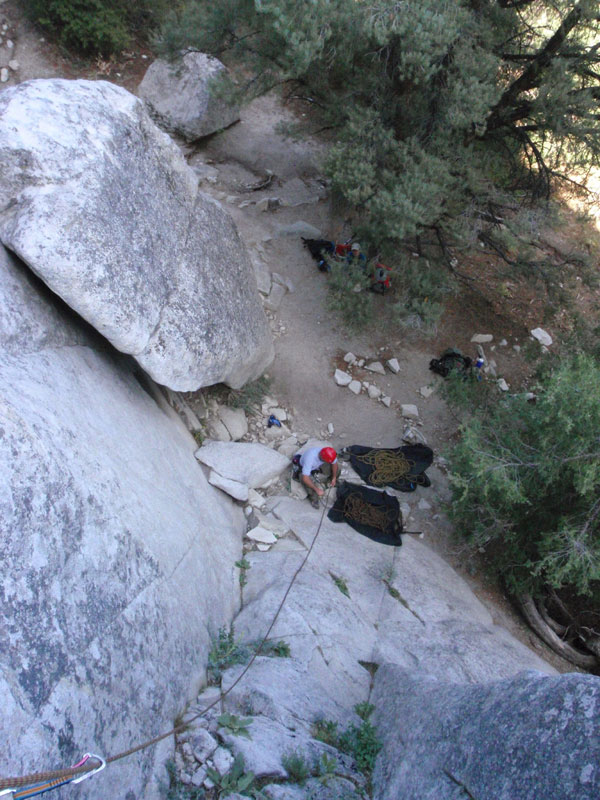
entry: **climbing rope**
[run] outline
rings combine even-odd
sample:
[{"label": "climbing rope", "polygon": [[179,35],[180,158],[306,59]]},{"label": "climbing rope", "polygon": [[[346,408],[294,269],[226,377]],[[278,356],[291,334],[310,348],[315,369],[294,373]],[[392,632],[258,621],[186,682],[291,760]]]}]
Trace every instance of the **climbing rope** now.
[{"label": "climbing rope", "polygon": [[344,500],[343,511],[344,517],[357,523],[362,525],[366,525],[381,531],[385,531],[396,521],[397,515],[397,509],[393,509],[378,508],[367,502],[363,498],[358,492],[348,494]]},{"label": "climbing rope", "polygon": [[403,454],[393,450],[380,449],[382,450],[373,450],[361,455],[352,453],[352,458],[357,461],[373,467],[373,471],[369,476],[369,482],[377,486],[390,485],[403,479],[410,473],[411,469],[415,466],[415,462],[407,459]]},{"label": "climbing rope", "polygon": [[[193,722],[205,714],[224,699],[240,682],[248,672],[255,660],[260,654],[283,608],[289,594],[298,576],[305,565],[314,547],[321,529],[331,489],[331,485],[327,490],[320,519],[316,532],[304,558],[294,573],[272,620],[259,645],[242,671],[229,688],[208,706],[189,719],[166,732],[142,743],[105,759],[92,754],[86,754],[78,764],[65,769],[35,773],[18,777],[0,778],[0,797],[6,796],[13,800],[29,798],[68,783],[79,783],[113,763],[148,748],[169,737],[185,730]],[[94,759],[100,763],[88,764],[89,759]],[[27,790],[17,792],[18,788],[29,786]]]}]

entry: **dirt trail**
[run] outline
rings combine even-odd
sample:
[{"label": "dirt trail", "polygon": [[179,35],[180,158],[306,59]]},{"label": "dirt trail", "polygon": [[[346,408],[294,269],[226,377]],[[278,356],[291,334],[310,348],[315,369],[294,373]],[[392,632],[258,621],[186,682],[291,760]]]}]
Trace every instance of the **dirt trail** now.
[{"label": "dirt trail", "polygon": [[[373,297],[383,314],[369,331],[359,334],[346,331],[326,308],[326,276],[319,272],[297,235],[283,236],[280,228],[301,220],[319,229],[325,237],[340,238],[352,235],[326,199],[262,212],[255,203],[263,198],[284,195],[290,203],[300,202],[322,174],[323,143],[306,138],[296,143],[278,132],[280,122],[295,122],[295,118],[275,94],[257,100],[243,110],[241,122],[203,142],[199,148],[185,151],[191,164],[205,176],[201,183],[202,190],[218,198],[231,213],[254,261],[261,269],[278,273],[293,283],[294,291],[285,295],[272,323],[275,337],[276,357],[269,371],[273,395],[293,413],[292,429],[300,435],[321,437],[330,422],[335,430],[329,438],[336,447],[357,443],[392,447],[401,445],[404,426],[398,405],[409,402],[418,405],[421,429],[436,454],[443,453],[456,429],[456,422],[436,390],[428,399],[421,396],[418,389],[429,384],[438,388],[440,379],[428,370],[429,360],[451,343],[468,351],[475,320],[471,317],[461,330],[459,317],[447,331],[433,340],[385,328],[385,304],[394,301],[389,297]],[[527,628],[498,587],[488,583],[478,567],[454,538],[442,506],[449,495],[446,475],[435,466],[428,471],[433,486],[403,497],[411,506],[410,528],[423,531],[423,543],[433,548],[460,572],[497,621],[564,673],[574,669],[551,652]],[[149,61],[139,49],[118,65],[78,64],[65,58],[59,50],[46,42],[42,34],[23,19],[15,0],[0,3],[0,24],[5,20],[15,41],[20,70],[11,73],[8,85],[37,77],[104,78],[134,90]],[[396,357],[402,369],[398,375],[388,372],[383,376],[354,368],[355,377],[373,382],[393,399],[390,409],[363,393],[357,396],[334,383],[333,373],[348,350],[368,362]],[[255,192],[246,191],[243,186],[254,183],[269,170],[276,176],[266,190]],[[493,321],[484,318],[479,321],[487,333]],[[430,509],[418,510],[421,497],[431,505]]]}]

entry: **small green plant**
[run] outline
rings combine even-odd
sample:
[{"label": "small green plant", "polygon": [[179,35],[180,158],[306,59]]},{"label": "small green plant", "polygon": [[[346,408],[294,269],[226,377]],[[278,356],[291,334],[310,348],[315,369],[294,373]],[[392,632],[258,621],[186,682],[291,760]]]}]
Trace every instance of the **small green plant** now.
[{"label": "small green plant", "polygon": [[[260,652],[261,655],[272,657],[289,658],[290,656],[290,648],[288,643],[282,640],[274,641],[267,640],[263,645]],[[255,642],[253,645],[257,650],[260,642]]]},{"label": "small green plant", "polygon": [[196,442],[199,446],[202,446],[204,439],[205,436],[204,431],[200,430],[195,430],[192,435]]},{"label": "small green plant", "polygon": [[201,788],[187,786],[180,782],[177,776],[177,771],[173,761],[171,759],[165,764],[169,782],[168,785],[164,790],[164,794],[165,800],[204,800],[205,794]]},{"label": "small green plant", "polygon": [[234,408],[242,408],[246,413],[251,414],[259,410],[270,387],[270,380],[263,376],[256,380],[247,384],[238,390],[231,390],[227,397],[227,404]]},{"label": "small green plant", "polygon": [[330,575],[334,583],[341,593],[350,598],[350,594],[345,580],[343,577],[337,576],[330,572]]},{"label": "small green plant", "polygon": [[247,583],[247,579],[246,572],[251,566],[247,559],[243,558],[240,560],[235,562],[235,566],[240,569],[239,580],[240,587],[244,587]]},{"label": "small green plant", "polygon": [[220,775],[218,771],[213,768],[207,767],[207,773],[209,778],[215,785],[220,797],[225,797],[235,793],[256,797],[257,795],[252,785],[255,780],[255,776],[253,772],[245,772],[245,765],[243,756],[239,753],[235,758],[231,770],[224,775]]},{"label": "small green plant", "polygon": [[235,640],[233,625],[228,632],[225,628],[219,629],[217,636],[213,641],[211,649],[209,653],[207,671],[209,684],[215,685],[220,682],[223,672],[228,668],[235,665],[246,663],[252,654],[249,647]]},{"label": "small green plant", "polygon": [[356,713],[363,721],[367,721],[373,712],[375,707],[371,704],[367,702],[363,702],[355,705],[354,709]]},{"label": "small green plant", "polygon": [[332,720],[318,719],[311,725],[311,735],[316,739],[337,748],[339,734],[338,727],[338,723]]},{"label": "small green plant", "polygon": [[248,729],[252,722],[252,719],[245,719],[229,713],[224,713],[218,717],[218,724],[222,727],[227,728],[232,733],[237,736],[241,736],[252,740],[251,732]]},{"label": "small green plant", "polygon": [[320,757],[315,759],[313,769],[313,774],[318,778],[321,783],[326,784],[330,778],[334,775],[337,767],[337,760],[333,757],[329,757],[326,753],[322,753]]},{"label": "small green plant", "polygon": [[367,703],[355,705],[355,711],[364,719],[360,726],[351,725],[339,738],[339,749],[353,756],[357,767],[363,774],[370,776],[374,767],[376,757],[382,746],[377,737],[374,726],[369,722],[367,717],[372,713],[373,707]]},{"label": "small green plant", "polygon": [[384,579],[383,582],[385,585],[389,594],[395,599],[400,601],[400,594],[396,588],[387,580]]},{"label": "small green plant", "polygon": [[298,751],[293,751],[282,756],[282,765],[288,774],[291,781],[302,786],[311,774],[310,767],[304,755]]}]

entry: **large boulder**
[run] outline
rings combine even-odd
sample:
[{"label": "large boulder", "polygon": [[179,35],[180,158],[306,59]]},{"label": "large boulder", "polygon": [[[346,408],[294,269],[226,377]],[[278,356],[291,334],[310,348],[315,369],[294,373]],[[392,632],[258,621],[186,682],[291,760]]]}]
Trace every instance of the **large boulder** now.
[{"label": "large boulder", "polygon": [[502,681],[473,686],[448,683],[387,664],[378,670],[371,699],[376,707],[374,721],[383,746],[373,777],[373,799],[378,800],[453,800],[458,797],[491,798],[495,800],[593,800],[600,795],[600,679],[594,676],[573,674],[549,677],[533,671]]},{"label": "large boulder", "polygon": [[261,306],[251,263],[230,216],[213,200],[198,191],[196,178],[173,142],[153,124],[141,101],[120,87],[101,81],[37,80],[8,89],[0,94],[0,240],[23,259],[39,277],[120,351],[131,354],[156,381],[177,390],[191,390],[223,380],[236,388],[259,375],[273,357],[273,346],[268,324]]},{"label": "large boulder", "polygon": [[138,95],[148,103],[152,115],[162,127],[190,141],[206,136],[227,127],[240,119],[239,106],[226,100],[225,94],[233,88],[227,69],[219,60],[212,56],[197,52],[188,52],[178,62],[172,63],[159,59],[153,62],[146,72],[138,88]]},{"label": "large boulder", "polygon": [[[158,405],[131,369],[136,364],[114,352],[100,336],[82,322],[25,267],[0,247],[0,556],[2,563],[0,639],[0,776],[16,775],[74,764],[85,751],[111,755],[171,728],[175,717],[203,681],[211,635],[228,623],[236,608],[239,589],[233,563],[240,557],[244,514],[226,496],[208,484],[193,454],[196,444],[176,415]],[[77,789],[79,796],[87,798],[162,798],[152,778],[165,753],[159,746],[119,762]]]}]

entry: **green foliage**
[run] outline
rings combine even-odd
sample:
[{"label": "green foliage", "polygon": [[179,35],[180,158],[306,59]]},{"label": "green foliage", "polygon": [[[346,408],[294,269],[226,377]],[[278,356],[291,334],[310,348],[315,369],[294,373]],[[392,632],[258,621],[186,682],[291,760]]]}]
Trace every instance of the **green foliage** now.
[{"label": "green foliage", "polygon": [[339,749],[353,756],[357,767],[365,775],[370,776],[374,767],[376,758],[382,746],[377,737],[374,726],[366,719],[359,727],[352,725],[339,737]]},{"label": "green foliage", "polygon": [[239,390],[231,390],[227,397],[227,404],[234,408],[242,408],[246,413],[251,414],[259,410],[270,387],[270,380],[263,376],[256,380],[248,383]]},{"label": "green foliage", "polygon": [[298,784],[303,785],[311,774],[310,766],[303,754],[298,751],[293,751],[282,756],[282,765],[288,774],[290,781]]},{"label": "green foliage", "polygon": [[207,671],[209,684],[215,685],[219,683],[225,670],[232,666],[245,663],[251,658],[251,649],[246,645],[235,640],[233,625],[228,631],[224,628],[220,628],[216,637],[212,642],[212,646],[209,653]]},{"label": "green foliage", "polygon": [[[249,97],[287,80],[319,110],[322,124],[334,129],[334,140],[326,163],[334,193],[357,210],[361,237],[386,250],[416,249],[453,271],[448,245],[470,247],[478,241],[515,271],[526,271],[550,283],[559,283],[558,268],[531,249],[526,215],[532,199],[549,198],[556,184],[600,164],[600,119],[596,111],[600,84],[599,19],[596,0],[534,0],[474,2],[451,0],[381,0],[375,4],[345,0],[255,0],[187,0],[163,29],[162,48],[173,55],[186,46],[218,54],[226,51],[243,64]],[[351,295],[352,281],[339,267],[330,278],[331,302],[349,324],[366,325],[372,312],[367,294]],[[443,300],[419,282],[421,276],[406,274],[407,283],[414,282],[414,306],[399,317],[432,328]],[[428,277],[433,284],[441,282],[441,274],[432,269]]]},{"label": "green foliage", "polygon": [[350,328],[358,330],[363,329],[373,318],[373,296],[368,290],[370,283],[369,278],[364,270],[357,266],[350,265],[345,262],[332,262],[329,275],[327,305],[329,309],[339,314],[346,325]]},{"label": "green foliage", "polygon": [[354,709],[357,714],[363,721],[367,721],[373,712],[375,707],[371,704],[367,702],[363,702],[355,705]]},{"label": "green foliage", "polygon": [[323,783],[327,783],[328,779],[335,774],[337,766],[337,760],[333,757],[329,757],[326,753],[322,753],[320,758],[315,758],[313,766],[313,773]]},{"label": "green foliage", "polygon": [[169,781],[169,785],[165,790],[165,800],[204,800],[205,794],[201,788],[187,786],[178,781],[176,768],[173,761],[167,761],[166,766]]},{"label": "green foliage", "polygon": [[251,566],[247,559],[243,558],[235,562],[235,566],[240,569],[239,580],[240,587],[242,588],[247,584],[247,579],[246,572]]},{"label": "green foliage", "polygon": [[394,307],[396,318],[403,327],[416,328],[427,332],[435,329],[443,311],[443,300],[445,296],[451,289],[451,285],[447,275],[439,266],[432,265],[428,259],[411,257],[402,259],[401,266],[396,270],[397,278],[397,284],[401,293],[401,297]]},{"label": "green foliage", "polygon": [[236,715],[228,713],[224,713],[218,717],[218,724],[222,727],[226,728],[235,735],[244,737],[252,740],[251,732],[248,729],[252,722],[252,720],[248,718],[241,718]]},{"label": "green foliage", "polygon": [[[282,640],[274,641],[266,640],[262,646],[260,653],[261,655],[273,657],[286,658],[290,657],[290,647],[288,643]],[[261,642],[256,642],[253,645],[257,651]]]},{"label": "green foliage", "polygon": [[346,753],[352,755],[359,770],[368,777],[372,772],[377,754],[382,747],[376,735],[375,728],[368,720],[374,709],[372,704],[366,702],[355,705],[354,710],[363,721],[360,726],[351,725],[341,734],[338,729],[338,725],[335,721],[321,719],[314,722],[311,728],[311,732],[314,738],[324,742]]},{"label": "green foliage", "polygon": [[512,592],[537,594],[547,586],[555,588],[569,587],[581,595],[600,595],[600,450],[597,433],[600,429],[600,405],[598,398],[600,367],[590,356],[579,356],[563,362],[540,380],[535,404],[528,403],[523,396],[504,398],[476,409],[463,426],[461,440],[450,455],[452,498],[450,514],[458,530],[462,530],[474,547],[485,549],[494,567],[503,576]]},{"label": "green foliage", "polygon": [[56,35],[61,44],[85,55],[100,55],[107,56],[121,51],[129,44],[132,33],[144,34],[160,23],[167,6],[166,0],[143,0],[132,5],[122,0],[25,0],[25,7],[30,17],[41,26]]},{"label": "green foliage", "polygon": [[330,575],[334,583],[341,593],[350,598],[350,594],[345,580],[343,577],[337,576],[330,572]]},{"label": "green foliage", "polygon": [[314,738],[332,746],[337,747],[338,737],[339,737],[338,724],[337,722],[331,720],[319,719],[314,722],[311,727],[311,734]]},{"label": "green foliage", "polygon": [[231,794],[238,793],[247,796],[256,796],[253,785],[255,781],[255,776],[253,772],[245,772],[245,765],[243,756],[239,753],[235,758],[231,770],[226,774],[221,776],[218,771],[212,768],[207,768],[207,774],[217,789],[219,797],[226,797]]}]

